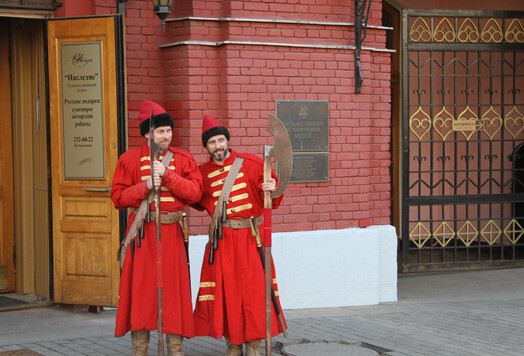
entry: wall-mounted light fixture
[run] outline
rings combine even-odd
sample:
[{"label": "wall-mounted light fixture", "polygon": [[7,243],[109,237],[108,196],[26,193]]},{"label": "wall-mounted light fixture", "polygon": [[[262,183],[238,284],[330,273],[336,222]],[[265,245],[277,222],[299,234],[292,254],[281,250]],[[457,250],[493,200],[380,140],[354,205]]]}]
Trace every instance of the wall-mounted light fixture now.
[{"label": "wall-mounted light fixture", "polygon": [[165,32],[165,20],[167,17],[171,12],[172,4],[173,4],[173,0],[152,0],[152,1],[154,5],[154,13],[161,19],[162,23],[162,27]]}]

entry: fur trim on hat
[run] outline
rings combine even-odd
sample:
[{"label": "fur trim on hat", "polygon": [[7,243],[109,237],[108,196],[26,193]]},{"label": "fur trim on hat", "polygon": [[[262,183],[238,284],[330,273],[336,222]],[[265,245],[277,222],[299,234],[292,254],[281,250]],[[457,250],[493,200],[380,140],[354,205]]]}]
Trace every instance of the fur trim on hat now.
[{"label": "fur trim on hat", "polygon": [[[163,126],[170,126],[172,130],[174,127],[174,122],[170,114],[168,113],[164,113],[157,115],[153,116],[153,121],[152,126],[155,128]],[[148,118],[146,119],[140,123],[140,132],[142,136],[146,136],[144,135],[149,132],[149,123],[150,119]]]},{"label": "fur trim on hat", "polygon": [[229,142],[230,136],[229,132],[227,128],[223,126],[217,126],[209,129],[202,134],[202,142],[204,147],[206,147],[209,139],[214,136],[223,134]]},{"label": "fur trim on hat", "polygon": [[215,119],[209,115],[205,115],[203,119],[202,128],[202,142],[204,147],[206,147],[208,140],[212,137],[217,135],[224,134],[229,142],[230,136],[228,129]]}]

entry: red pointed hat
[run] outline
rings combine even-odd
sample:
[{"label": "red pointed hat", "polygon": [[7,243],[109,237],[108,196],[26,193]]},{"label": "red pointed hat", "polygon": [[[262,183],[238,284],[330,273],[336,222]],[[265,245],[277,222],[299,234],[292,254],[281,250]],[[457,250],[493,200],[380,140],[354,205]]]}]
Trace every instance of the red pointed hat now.
[{"label": "red pointed hat", "polygon": [[155,128],[163,126],[170,126],[173,130],[174,126],[174,122],[170,114],[165,111],[163,107],[156,103],[152,101],[144,101],[141,105],[138,118],[140,119],[140,132],[143,137],[149,130],[149,123],[152,112],[153,112],[153,121],[152,126]]},{"label": "red pointed hat", "polygon": [[229,142],[230,138],[230,135],[228,130],[225,126],[221,125],[218,121],[209,115],[205,115],[203,119],[202,130],[202,142],[204,147],[208,146],[207,145],[207,141],[212,137],[217,135],[224,134]]}]

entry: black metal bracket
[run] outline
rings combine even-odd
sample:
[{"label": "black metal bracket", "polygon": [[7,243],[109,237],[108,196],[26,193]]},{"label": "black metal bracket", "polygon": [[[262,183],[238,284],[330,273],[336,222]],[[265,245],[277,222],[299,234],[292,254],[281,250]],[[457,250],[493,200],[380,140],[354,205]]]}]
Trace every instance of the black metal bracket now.
[{"label": "black metal bracket", "polygon": [[[363,78],[361,67],[361,61],[360,56],[362,44],[366,36],[367,24],[368,22],[370,9],[372,0],[355,0],[355,83],[356,93],[361,93]],[[364,17],[364,12],[367,14]],[[366,4],[367,6],[367,12],[366,9]]]},{"label": "black metal bracket", "polygon": [[118,14],[122,14],[125,15],[125,4],[126,4],[128,0],[117,0],[117,10]]}]

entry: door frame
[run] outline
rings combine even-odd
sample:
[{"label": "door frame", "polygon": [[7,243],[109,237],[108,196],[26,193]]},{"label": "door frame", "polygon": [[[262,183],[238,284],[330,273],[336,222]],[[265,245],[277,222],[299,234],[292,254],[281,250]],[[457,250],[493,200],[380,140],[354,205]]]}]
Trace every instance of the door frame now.
[{"label": "door frame", "polygon": [[[108,191],[93,192],[98,187],[103,188],[111,184],[112,175],[119,155],[126,150],[126,104],[125,67],[123,31],[123,15],[113,15],[84,18],[69,18],[51,19],[47,21],[49,86],[49,101],[50,115],[57,118],[50,125],[58,142],[52,149],[53,162],[52,169],[53,203],[53,230],[54,282],[55,302],[71,304],[86,304],[96,306],[116,306],[118,296],[119,264],[115,257],[119,238],[122,234],[121,221],[122,212],[116,212],[110,200]],[[60,83],[60,71],[57,60],[60,55],[60,43],[88,43],[102,41],[102,81],[100,85],[103,89],[102,106],[104,134],[104,154],[107,158],[104,167],[104,178],[98,181],[87,178],[64,179],[64,160],[61,146],[62,134],[62,95]],[[101,215],[94,216],[99,221],[98,225],[91,225],[81,216],[75,216],[75,212],[71,213],[70,209],[82,209],[82,201],[87,201],[90,197],[95,199]],[[75,31],[68,29],[77,27],[91,32],[79,33],[79,41],[74,41]],[[78,21],[82,26],[61,25],[59,21]],[[95,251],[99,243],[108,244],[104,251]],[[106,37],[100,26],[114,31]],[[82,268],[83,259],[92,262],[90,267]],[[87,181],[95,189],[90,192],[84,189]],[[101,287],[105,292],[92,291],[91,285]],[[56,40],[57,28],[61,33],[61,40]],[[108,55],[115,58],[109,62],[105,62]],[[90,21],[97,22],[90,31]],[[103,258],[93,260],[94,253]],[[72,255],[69,247],[78,249]],[[58,41],[51,47],[51,41]],[[108,49],[113,53],[105,53]],[[85,252],[86,247],[91,250]]]},{"label": "door frame", "polygon": [[0,60],[3,64],[0,67],[0,77],[5,78],[9,78],[9,80],[3,80],[0,85],[0,105],[3,109],[1,115],[5,115],[5,119],[0,121],[0,131],[4,133],[0,149],[0,220],[0,292],[12,292],[15,288],[14,240],[14,216],[13,179],[13,175],[9,173],[13,166],[12,151],[12,137],[11,84],[11,74],[9,54],[9,44],[8,21],[0,21],[0,43],[5,43],[8,49],[0,48]]}]

